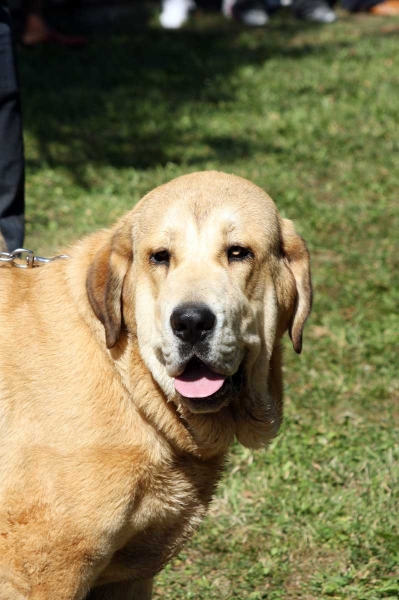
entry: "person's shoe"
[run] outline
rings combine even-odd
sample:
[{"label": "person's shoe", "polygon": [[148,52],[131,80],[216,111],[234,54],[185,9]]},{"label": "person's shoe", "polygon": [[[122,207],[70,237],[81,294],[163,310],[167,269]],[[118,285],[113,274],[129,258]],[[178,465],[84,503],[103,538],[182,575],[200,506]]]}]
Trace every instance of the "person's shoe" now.
[{"label": "person's shoe", "polygon": [[31,13],[26,16],[25,28],[22,34],[21,42],[24,47],[32,48],[41,44],[53,44],[73,48],[83,48],[87,43],[86,37],[64,34],[62,34],[50,28],[42,16],[32,13]]},{"label": "person's shoe", "polygon": [[268,15],[263,5],[256,2],[246,1],[248,2],[238,2],[233,5],[231,9],[232,15],[236,20],[241,22],[248,26],[255,27],[260,27],[265,25],[269,20]]},{"label": "person's shoe", "polygon": [[162,10],[159,19],[161,26],[166,29],[179,29],[186,23],[190,15],[190,12],[195,9],[196,6],[194,0],[164,0],[162,4]]},{"label": "person's shoe", "polygon": [[230,18],[233,16],[233,7],[236,1],[232,0],[222,0],[221,12],[225,17]]},{"label": "person's shoe", "polygon": [[379,16],[399,16],[399,0],[387,0],[382,2],[371,7],[369,11],[370,13]]},{"label": "person's shoe", "polygon": [[331,9],[329,5],[323,2],[315,4],[313,2],[307,6],[305,2],[299,9],[295,11],[295,16],[300,19],[310,22],[322,23],[327,24],[332,23],[337,20],[337,16],[335,12]]}]

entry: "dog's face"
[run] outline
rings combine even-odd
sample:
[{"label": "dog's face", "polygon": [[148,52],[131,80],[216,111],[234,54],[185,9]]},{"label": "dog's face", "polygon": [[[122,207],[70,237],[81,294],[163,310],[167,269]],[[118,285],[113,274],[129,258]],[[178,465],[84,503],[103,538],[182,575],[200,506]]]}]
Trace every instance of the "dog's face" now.
[{"label": "dog's face", "polygon": [[[108,348],[116,343],[123,318],[128,331],[136,333],[142,358],[167,397],[193,413],[213,413],[230,404],[239,402],[243,393],[252,397],[269,396],[268,375],[271,358],[277,342],[288,327],[296,350],[300,352],[302,328],[311,306],[308,257],[304,243],[294,231],[290,222],[280,219],[273,201],[258,187],[238,177],[206,171],[179,178],[149,193],[123,221],[117,229],[110,247],[95,261],[88,282],[89,297],[96,313],[105,325]],[[123,308],[117,310],[122,298]]]},{"label": "dog's face", "polygon": [[[239,388],[239,368],[248,354],[252,359],[259,353],[263,340],[271,353],[277,317],[276,299],[273,293],[272,273],[278,250],[278,222],[275,206],[265,194],[260,195],[254,186],[227,177],[219,179],[209,176],[180,179],[149,194],[139,209],[134,225],[136,288],[136,318],[138,339],[142,355],[158,382],[170,398],[174,394],[194,412],[210,412],[218,410],[229,401],[234,390]],[[266,340],[263,321],[265,293],[269,287],[271,292],[268,299]]]}]

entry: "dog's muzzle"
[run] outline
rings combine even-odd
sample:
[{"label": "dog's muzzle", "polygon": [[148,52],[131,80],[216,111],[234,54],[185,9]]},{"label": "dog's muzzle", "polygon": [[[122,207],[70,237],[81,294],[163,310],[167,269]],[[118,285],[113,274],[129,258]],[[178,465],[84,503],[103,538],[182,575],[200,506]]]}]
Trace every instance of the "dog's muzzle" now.
[{"label": "dog's muzzle", "polygon": [[214,395],[223,385],[226,377],[212,370],[212,368],[200,360],[207,354],[209,343],[216,326],[216,316],[206,304],[200,303],[184,303],[179,305],[174,309],[170,318],[170,323],[174,336],[180,341],[179,350],[180,356],[186,364],[183,373],[175,378],[175,389],[182,396],[188,398],[204,398]]}]

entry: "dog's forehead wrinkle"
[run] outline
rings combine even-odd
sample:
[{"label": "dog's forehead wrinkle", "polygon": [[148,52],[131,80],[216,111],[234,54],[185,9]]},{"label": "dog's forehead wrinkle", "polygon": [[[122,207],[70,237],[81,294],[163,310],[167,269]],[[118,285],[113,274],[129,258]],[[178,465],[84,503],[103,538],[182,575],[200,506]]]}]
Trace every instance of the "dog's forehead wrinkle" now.
[{"label": "dog's forehead wrinkle", "polygon": [[174,231],[169,228],[164,228],[159,230],[159,236],[167,241],[167,245],[171,244],[173,240],[175,233],[174,235]]},{"label": "dog's forehead wrinkle", "polygon": [[245,205],[241,205],[237,207],[228,207],[226,210],[226,219],[231,225],[235,225],[237,221],[236,216],[237,215],[244,211],[247,212],[248,206],[246,203]]}]

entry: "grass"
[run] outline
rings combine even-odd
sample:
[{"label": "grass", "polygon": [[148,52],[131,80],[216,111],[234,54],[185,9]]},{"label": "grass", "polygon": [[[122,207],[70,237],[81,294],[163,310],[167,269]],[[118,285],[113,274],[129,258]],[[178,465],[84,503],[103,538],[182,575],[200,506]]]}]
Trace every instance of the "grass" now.
[{"label": "grass", "polygon": [[214,168],[246,176],[271,193],[283,215],[292,218],[308,243],[312,255],[316,305],[307,328],[303,355],[299,359],[286,344],[286,422],[268,451],[250,452],[237,446],[208,519],[185,551],[158,577],[155,597],[164,599],[375,600],[399,598],[398,477],[399,390],[398,371],[398,324],[399,138],[398,134],[399,90],[398,20],[363,16],[343,18],[331,27],[308,27],[286,15],[274,18],[268,29],[248,31],[213,14],[200,14],[187,28],[178,32],[159,31],[153,19],[145,28],[135,17],[111,36],[92,35],[87,49],[78,54],[57,48],[20,52],[26,135],[27,177],[27,245],[44,254],[96,228],[108,225],[153,187],[186,172]]}]

